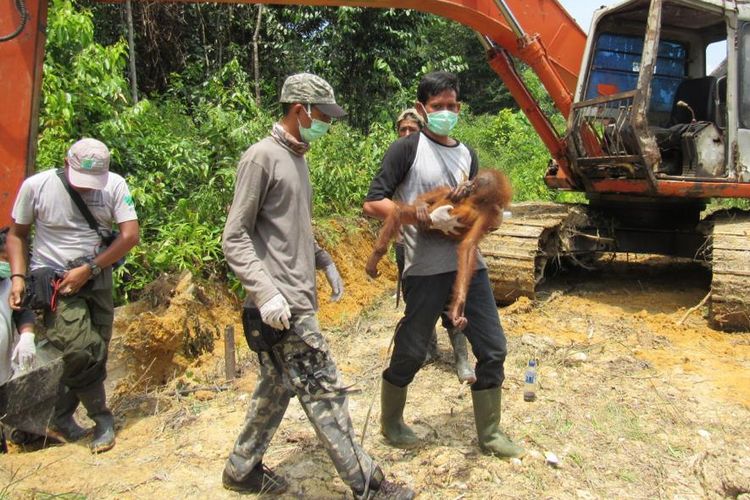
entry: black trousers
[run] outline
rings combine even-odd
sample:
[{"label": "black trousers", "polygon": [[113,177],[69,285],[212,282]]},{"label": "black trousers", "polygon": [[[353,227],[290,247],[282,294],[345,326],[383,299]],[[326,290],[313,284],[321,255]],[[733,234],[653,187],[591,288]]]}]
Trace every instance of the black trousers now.
[{"label": "black trousers", "polygon": [[[435,275],[406,277],[402,282],[406,307],[405,312],[396,329],[394,347],[389,366],[383,374],[384,378],[393,385],[404,387],[410,383],[423,364],[435,323],[449,303],[456,272]],[[468,325],[464,332],[477,359],[476,372],[477,380],[472,386],[472,390],[482,390],[501,386],[504,379],[504,363],[507,353],[507,342],[500,321],[486,270],[479,270],[473,276],[469,287],[465,309]]]},{"label": "black trousers", "polygon": [[[393,246],[397,265],[398,273],[399,280],[403,274],[404,269],[405,265],[405,248],[403,242],[395,242]],[[449,330],[453,327],[452,322],[446,313],[442,313],[441,316],[441,323],[444,329]],[[404,292],[402,283],[402,297]],[[405,295],[404,298],[405,301]]]}]

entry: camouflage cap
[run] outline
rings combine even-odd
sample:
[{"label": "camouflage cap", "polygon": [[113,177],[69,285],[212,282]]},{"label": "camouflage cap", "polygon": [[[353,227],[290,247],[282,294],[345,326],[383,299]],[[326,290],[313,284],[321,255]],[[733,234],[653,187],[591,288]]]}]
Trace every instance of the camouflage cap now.
[{"label": "camouflage cap", "polygon": [[346,112],[336,103],[333,89],[327,81],[313,74],[307,73],[300,73],[288,77],[284,83],[281,92],[280,102],[285,103],[298,103],[313,104],[323,113],[334,118],[338,118],[346,115]]}]

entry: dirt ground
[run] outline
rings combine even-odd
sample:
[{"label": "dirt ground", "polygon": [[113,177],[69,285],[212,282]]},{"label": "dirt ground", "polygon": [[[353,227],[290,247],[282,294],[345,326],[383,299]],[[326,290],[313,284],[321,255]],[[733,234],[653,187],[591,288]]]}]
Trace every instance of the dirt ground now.
[{"label": "dirt ground", "polygon": [[[424,367],[410,388],[405,418],[423,439],[421,447],[407,451],[388,447],[379,434],[379,377],[386,362],[390,339],[401,310],[395,308],[392,264],[378,281],[368,281],[362,271],[370,240],[357,231],[342,231],[341,241],[332,250],[348,289],[342,304],[329,304],[327,284],[321,274],[321,317],[330,344],[346,380],[363,391],[350,398],[350,410],[358,434],[389,476],[412,486],[424,498],[750,498],[750,334],[725,334],[710,329],[700,309],[679,322],[708,292],[709,273],[696,264],[654,257],[601,259],[595,271],[562,272],[548,279],[536,301],[524,299],[499,310],[508,339],[509,349],[503,393],[502,427],[529,452],[521,461],[503,461],[482,455],[477,448],[469,388],[460,385],[453,372],[447,335],[439,328],[440,360]],[[68,445],[35,444],[0,458],[0,498],[236,498],[221,487],[221,469],[241,424],[256,377],[256,360],[244,345],[237,316],[238,303],[225,292],[184,280],[164,282],[142,303],[119,311],[111,363],[110,394],[118,422],[117,445],[112,451],[93,457],[84,442]],[[343,498],[348,494],[297,402],[293,400],[264,460],[291,481],[286,498]],[[231,383],[224,379],[222,331],[230,323],[236,329],[239,377]],[[523,371],[529,358],[538,358],[540,386],[536,402],[523,402]]]}]

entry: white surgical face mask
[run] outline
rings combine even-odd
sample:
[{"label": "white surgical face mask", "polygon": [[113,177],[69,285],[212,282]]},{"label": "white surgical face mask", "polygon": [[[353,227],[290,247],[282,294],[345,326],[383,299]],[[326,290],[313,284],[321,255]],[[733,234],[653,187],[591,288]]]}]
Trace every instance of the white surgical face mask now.
[{"label": "white surgical face mask", "polygon": [[311,126],[307,128],[303,127],[298,119],[298,122],[300,134],[303,141],[309,144],[325,135],[329,129],[331,124],[311,117],[311,106],[309,103],[306,110],[308,115],[312,121]]},{"label": "white surgical face mask", "polygon": [[444,136],[448,136],[454,128],[458,120],[458,114],[448,110],[444,110],[440,111],[434,112],[427,114],[427,126],[429,130],[438,135]]}]

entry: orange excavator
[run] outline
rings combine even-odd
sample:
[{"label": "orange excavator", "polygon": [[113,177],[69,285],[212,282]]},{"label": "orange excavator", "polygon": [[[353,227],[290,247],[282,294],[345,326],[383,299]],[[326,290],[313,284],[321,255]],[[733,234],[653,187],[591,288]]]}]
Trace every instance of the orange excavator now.
[{"label": "orange excavator", "polygon": [[[486,239],[483,247],[498,302],[506,303],[522,295],[533,297],[549,263],[563,258],[579,263],[602,252],[648,253],[694,258],[713,266],[709,310],[714,325],[729,330],[750,328],[749,280],[750,272],[750,218],[741,210],[718,211],[700,219],[710,198],[749,199],[750,189],[750,4],[740,0],[627,0],[595,11],[588,38],[556,0],[276,0],[260,3],[347,6],[412,9],[443,16],[470,27],[477,33],[493,70],[500,76],[552,155],[544,180],[549,188],[584,192],[589,203],[572,205],[535,204],[515,207],[513,217]],[[0,0],[0,174],[3,180],[0,192],[0,224],[8,223],[13,197],[24,176],[33,173],[47,6],[47,0]],[[566,130],[556,130],[515,69],[514,60],[523,61],[534,71],[567,123]],[[725,47],[724,61],[713,71],[708,71],[708,55],[716,47]]]}]

